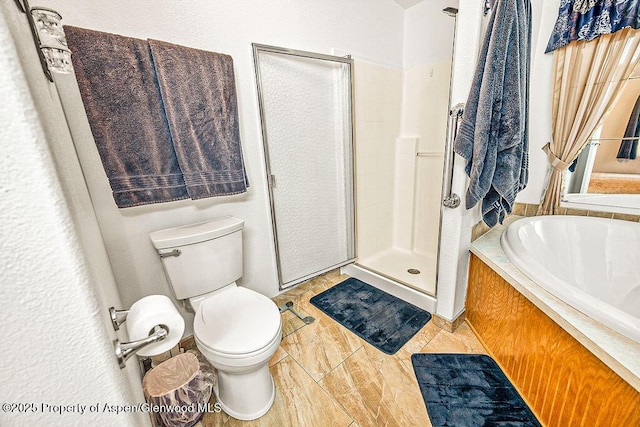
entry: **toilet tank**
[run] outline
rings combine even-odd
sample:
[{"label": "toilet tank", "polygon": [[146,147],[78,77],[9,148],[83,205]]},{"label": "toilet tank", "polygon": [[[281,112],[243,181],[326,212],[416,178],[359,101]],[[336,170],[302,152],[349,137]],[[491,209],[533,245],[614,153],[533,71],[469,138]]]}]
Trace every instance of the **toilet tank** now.
[{"label": "toilet tank", "polygon": [[217,290],[236,281],[243,275],[242,229],[244,221],[234,217],[228,216],[209,221],[152,232],[148,235],[160,256],[166,275],[173,289],[175,296],[179,299],[186,299]]}]

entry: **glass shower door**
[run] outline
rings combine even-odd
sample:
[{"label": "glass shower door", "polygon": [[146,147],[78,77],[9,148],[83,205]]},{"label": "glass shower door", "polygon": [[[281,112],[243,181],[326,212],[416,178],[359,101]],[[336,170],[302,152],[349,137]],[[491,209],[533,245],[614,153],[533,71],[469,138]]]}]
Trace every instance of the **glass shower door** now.
[{"label": "glass shower door", "polygon": [[282,289],[352,261],[355,255],[354,240],[353,171],[351,108],[351,59],[316,54],[254,44],[254,56],[273,223],[280,284]]}]

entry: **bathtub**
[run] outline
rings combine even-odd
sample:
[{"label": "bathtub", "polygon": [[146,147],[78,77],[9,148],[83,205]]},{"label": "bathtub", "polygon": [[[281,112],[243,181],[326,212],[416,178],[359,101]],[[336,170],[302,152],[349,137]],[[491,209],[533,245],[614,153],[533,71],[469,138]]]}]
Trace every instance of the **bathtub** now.
[{"label": "bathtub", "polygon": [[599,206],[606,206],[625,207],[633,209],[640,209],[640,194],[597,194],[591,193],[581,194],[575,193],[577,194],[566,194],[564,197],[564,201]]},{"label": "bathtub", "polygon": [[501,236],[501,246],[511,262],[527,276],[550,293],[586,315],[630,339],[640,343],[640,223],[592,217],[574,216],[539,216],[526,218],[513,222]]}]

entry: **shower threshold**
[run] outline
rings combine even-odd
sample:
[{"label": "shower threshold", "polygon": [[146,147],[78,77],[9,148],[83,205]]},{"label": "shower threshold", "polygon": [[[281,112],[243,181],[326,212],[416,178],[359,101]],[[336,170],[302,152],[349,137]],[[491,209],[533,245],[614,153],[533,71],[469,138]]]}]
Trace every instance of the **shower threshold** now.
[{"label": "shower threshold", "polygon": [[432,296],[435,296],[436,286],[436,261],[435,256],[423,255],[418,254],[405,250],[394,248],[389,248],[370,256],[358,260],[357,265],[390,279]]}]

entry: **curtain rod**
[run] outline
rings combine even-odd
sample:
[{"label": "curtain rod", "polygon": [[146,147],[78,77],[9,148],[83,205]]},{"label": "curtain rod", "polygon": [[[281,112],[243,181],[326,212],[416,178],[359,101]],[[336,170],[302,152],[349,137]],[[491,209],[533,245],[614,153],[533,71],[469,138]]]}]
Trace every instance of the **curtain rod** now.
[{"label": "curtain rod", "polygon": [[639,140],[640,138],[640,137],[625,137],[621,138],[590,138],[590,141],[620,141],[635,140]]}]

